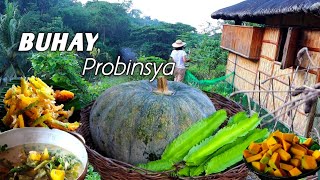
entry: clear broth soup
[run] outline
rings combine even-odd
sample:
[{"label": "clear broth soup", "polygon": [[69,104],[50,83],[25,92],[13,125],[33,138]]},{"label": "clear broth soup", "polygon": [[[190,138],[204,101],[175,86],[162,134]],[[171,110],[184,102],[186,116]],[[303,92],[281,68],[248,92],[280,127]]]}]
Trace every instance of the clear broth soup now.
[{"label": "clear broth soup", "polygon": [[[81,174],[84,168],[83,164],[70,152],[60,147],[48,144],[27,144],[13,147],[0,152],[0,179],[3,180],[41,180],[48,180],[52,179],[51,176],[57,175],[61,177],[61,174],[64,174],[64,180],[73,180],[78,178]],[[45,153],[45,149],[47,149],[49,154]]]}]

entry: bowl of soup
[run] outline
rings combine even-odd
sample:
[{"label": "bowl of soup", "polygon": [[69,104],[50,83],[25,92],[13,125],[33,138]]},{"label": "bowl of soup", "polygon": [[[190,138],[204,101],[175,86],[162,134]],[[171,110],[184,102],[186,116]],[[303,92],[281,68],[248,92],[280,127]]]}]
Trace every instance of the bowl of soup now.
[{"label": "bowl of soup", "polygon": [[87,171],[88,160],[88,156],[81,136],[75,136],[67,132],[56,129],[40,128],[39,127],[35,128],[28,128],[14,129],[1,133],[0,134],[0,179],[21,179],[26,180],[30,179],[53,180],[71,180],[75,179],[82,180],[84,179]]}]

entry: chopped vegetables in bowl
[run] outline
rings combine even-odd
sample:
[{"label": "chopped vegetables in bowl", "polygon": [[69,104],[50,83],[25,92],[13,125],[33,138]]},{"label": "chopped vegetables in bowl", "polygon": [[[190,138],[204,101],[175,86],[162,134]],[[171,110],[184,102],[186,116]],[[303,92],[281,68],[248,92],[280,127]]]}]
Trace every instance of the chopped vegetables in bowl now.
[{"label": "chopped vegetables in bowl", "polygon": [[37,179],[45,180],[49,179],[53,180],[76,179],[84,168],[80,161],[70,152],[57,146],[46,144],[29,144],[25,145],[21,145],[10,148],[0,152],[0,166],[1,172],[0,179],[8,179],[12,178],[20,180]]},{"label": "chopped vegetables in bowl", "polygon": [[268,139],[267,139],[261,143],[251,143],[250,145],[243,153],[244,160],[249,169],[256,173],[260,178],[265,179],[299,179],[311,175],[315,174],[320,168],[320,148],[319,144],[315,142],[310,138],[305,138],[297,136],[291,133],[284,133],[277,131],[270,135]]},{"label": "chopped vegetables in bowl", "polygon": [[53,129],[34,127],[28,127],[24,128],[19,128],[10,130],[0,134],[0,179],[9,180],[13,179],[16,180],[32,179],[73,180],[77,179],[82,180],[84,179],[87,171],[88,157],[84,143],[80,135],[71,135],[76,133],[72,132],[72,134],[57,129]]}]

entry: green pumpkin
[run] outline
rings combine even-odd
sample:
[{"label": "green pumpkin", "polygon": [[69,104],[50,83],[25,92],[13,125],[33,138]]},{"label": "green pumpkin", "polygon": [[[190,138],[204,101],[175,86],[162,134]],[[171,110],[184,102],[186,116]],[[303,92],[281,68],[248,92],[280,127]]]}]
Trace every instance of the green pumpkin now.
[{"label": "green pumpkin", "polygon": [[97,99],[92,108],[90,118],[90,130],[94,144],[108,157],[116,159],[132,164],[143,163],[160,158],[166,146],[193,123],[212,114],[215,110],[214,106],[208,97],[201,91],[179,82],[167,82],[163,77],[157,81],[150,82],[148,81],[137,81],[125,83],[108,89]]}]

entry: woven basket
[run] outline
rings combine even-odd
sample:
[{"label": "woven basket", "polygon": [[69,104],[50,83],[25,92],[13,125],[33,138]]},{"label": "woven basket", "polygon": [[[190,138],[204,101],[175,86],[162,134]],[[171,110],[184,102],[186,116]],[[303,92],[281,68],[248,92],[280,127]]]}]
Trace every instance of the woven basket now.
[{"label": "woven basket", "polygon": [[[91,103],[90,105],[83,109],[80,114],[81,116],[81,120],[82,125],[80,127],[77,131],[85,138],[86,142],[86,148],[88,153],[89,161],[92,165],[99,173],[103,179],[121,179],[125,180],[129,179],[131,180],[150,179],[154,180],[173,179],[178,179],[174,177],[171,177],[169,172],[156,173],[144,170],[129,164],[113,159],[105,157],[95,150],[96,149],[91,138],[90,130],[89,125],[89,118],[92,105]],[[227,109],[228,116],[232,116],[238,112],[243,110],[241,106],[234,102],[220,95],[214,93],[210,93],[206,92],[209,97],[214,104],[217,109]],[[196,177],[192,179],[240,179],[244,179],[247,175],[247,169],[243,163],[226,171],[222,173],[208,176]]]}]

